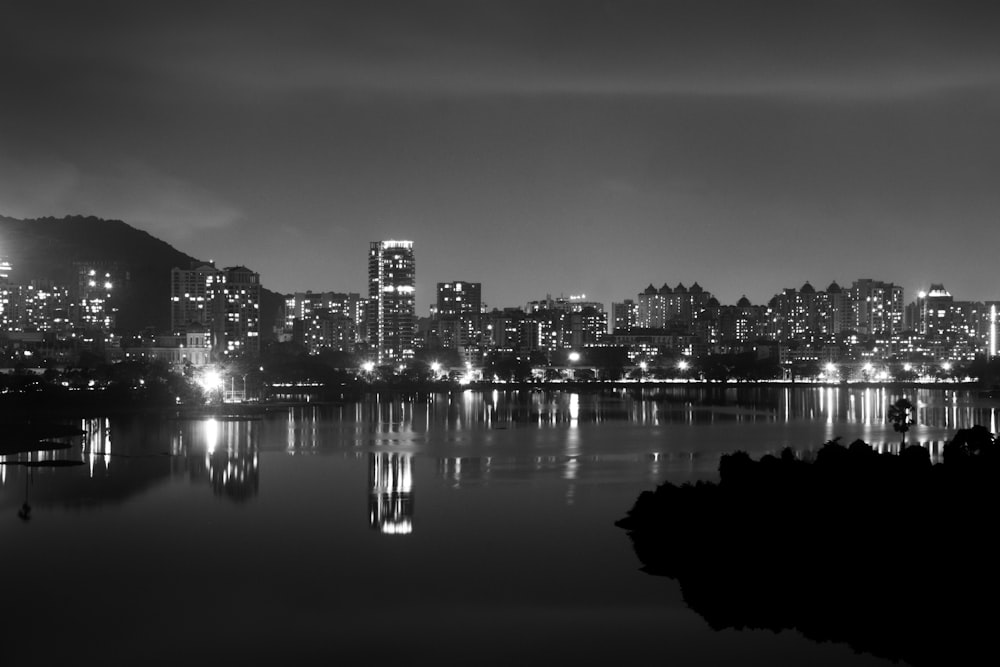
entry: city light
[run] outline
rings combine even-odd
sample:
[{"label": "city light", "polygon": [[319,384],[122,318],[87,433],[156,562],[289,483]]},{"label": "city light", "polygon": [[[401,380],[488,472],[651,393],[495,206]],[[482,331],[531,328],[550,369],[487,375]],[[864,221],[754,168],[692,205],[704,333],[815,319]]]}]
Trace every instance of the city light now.
[{"label": "city light", "polygon": [[[827,291],[815,290],[808,282],[800,289],[786,289],[758,307],[744,297],[734,306],[722,306],[701,286],[650,287],[606,313],[601,302],[588,302],[582,293],[529,301],[527,306],[488,312],[481,300],[481,284],[467,279],[438,283],[438,304],[432,304],[427,330],[415,324],[413,241],[370,242],[368,295],[308,291],[284,296],[283,326],[275,329],[280,341],[302,344],[311,356],[331,351],[369,356],[359,367],[373,381],[379,368],[404,373],[419,351],[436,348],[450,350],[481,365],[492,355],[544,355],[548,367],[561,365],[562,379],[591,374],[579,364],[598,365],[602,360],[601,348],[622,348],[633,372],[613,379],[647,379],[654,359],[675,358],[674,377],[692,380],[740,379],[743,372],[727,364],[700,363],[700,356],[758,353],[758,360],[770,357],[786,366],[827,358],[833,361],[819,367],[818,377],[872,381],[889,379],[892,373],[917,372],[924,378],[955,371],[979,357],[996,355],[996,303],[956,300],[941,284],[932,284],[906,305],[901,285],[864,278],[843,289],[834,282]],[[205,370],[213,358],[251,359],[258,355],[264,334],[260,329],[259,275],[242,266],[223,269],[204,264],[196,269],[173,269],[169,302],[172,338],[163,331],[144,334],[142,344],[127,346],[114,336],[117,307],[110,294],[129,282],[115,270],[80,268],[76,277],[84,297],[74,297],[68,287],[0,283],[0,329],[23,337],[8,354],[41,364],[49,355],[28,333],[108,350],[119,348],[124,359],[157,359],[169,362],[175,371],[195,368],[195,382],[208,392],[223,385]],[[437,360],[429,364],[432,379],[445,379],[451,369]],[[182,337],[187,322],[202,327],[196,336]],[[534,368],[537,378],[555,380],[552,369]],[[455,375],[470,383],[474,374],[468,366]],[[476,366],[475,378],[494,372]]]},{"label": "city light", "polygon": [[199,379],[198,381],[204,391],[209,392],[219,389],[223,386],[223,377],[215,370],[207,370]]}]

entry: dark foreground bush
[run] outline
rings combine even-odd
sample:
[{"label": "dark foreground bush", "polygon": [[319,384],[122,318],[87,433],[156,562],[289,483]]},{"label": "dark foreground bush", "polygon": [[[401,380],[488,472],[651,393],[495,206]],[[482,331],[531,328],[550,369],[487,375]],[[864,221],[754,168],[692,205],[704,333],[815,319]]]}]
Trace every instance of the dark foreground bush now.
[{"label": "dark foreground bush", "polygon": [[754,461],[742,451],[722,458],[719,484],[662,485],[653,492],[644,492],[618,526],[626,529],[645,571],[678,579],[686,602],[715,629],[738,628],[797,629],[812,640],[846,642],[856,650],[916,665],[971,664],[976,655],[989,655],[997,618],[998,573],[993,543],[997,515],[998,465],[997,446],[986,428],[978,427],[961,431],[945,450],[944,463],[932,465],[926,449],[908,446],[900,455],[879,454],[861,440],[847,447],[832,442],[823,447],[812,464],[797,460],[790,450]]}]

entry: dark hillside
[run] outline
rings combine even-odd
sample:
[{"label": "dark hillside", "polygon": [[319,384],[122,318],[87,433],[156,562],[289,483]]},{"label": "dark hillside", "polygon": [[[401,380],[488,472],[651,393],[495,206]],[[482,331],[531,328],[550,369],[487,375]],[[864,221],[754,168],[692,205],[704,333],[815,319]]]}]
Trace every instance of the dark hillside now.
[{"label": "dark hillside", "polygon": [[[91,216],[52,217],[23,220],[0,216],[0,255],[6,256],[12,264],[11,283],[26,283],[33,279],[48,279],[74,287],[76,282],[72,263],[82,261],[115,262],[130,273],[130,285],[122,292],[119,308],[118,327],[127,333],[150,327],[162,332],[170,327],[169,304],[170,270],[175,267],[186,267],[199,260],[146,233],[118,220],[106,220]],[[280,296],[262,288],[261,302],[262,336],[269,337],[280,300]]]}]

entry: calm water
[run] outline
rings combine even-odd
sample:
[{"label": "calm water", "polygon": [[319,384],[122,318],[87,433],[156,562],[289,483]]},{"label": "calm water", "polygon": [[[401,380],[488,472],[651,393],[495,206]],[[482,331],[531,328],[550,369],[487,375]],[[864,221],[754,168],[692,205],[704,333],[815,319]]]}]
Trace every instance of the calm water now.
[{"label": "calm water", "polygon": [[[253,420],[91,419],[80,424],[88,433],[81,445],[64,452],[7,459],[66,458],[85,462],[76,468],[46,468],[0,465],[0,563],[3,571],[4,665],[42,665],[99,658],[105,664],[251,663],[340,661],[375,665],[434,660],[441,664],[639,663],[737,665],[754,664],[891,665],[838,644],[813,644],[794,632],[713,631],[684,605],[676,582],[642,574],[625,533],[612,525],[642,492],[660,482],[715,479],[719,455],[741,448],[757,456],[791,446],[807,457],[834,436],[846,444],[858,436],[883,449],[896,448],[898,437],[886,423],[886,407],[902,394],[880,390],[761,388],[714,390],[680,387],[636,393],[471,392],[402,398],[382,396],[346,406],[311,406],[275,411]],[[913,390],[905,395],[918,405],[917,422],[907,440],[926,443],[935,453],[958,427],[982,424],[997,432],[998,406],[964,391]],[[26,496],[33,509],[28,522],[16,515]],[[808,566],[810,554],[788,554]]]}]

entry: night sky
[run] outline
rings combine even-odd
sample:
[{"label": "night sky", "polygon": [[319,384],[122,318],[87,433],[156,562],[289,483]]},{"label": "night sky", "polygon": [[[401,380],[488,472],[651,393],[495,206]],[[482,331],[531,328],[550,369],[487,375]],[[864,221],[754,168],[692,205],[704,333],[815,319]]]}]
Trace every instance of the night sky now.
[{"label": "night sky", "polygon": [[581,294],[606,303],[633,297],[648,284],[698,283],[729,304],[745,293],[755,304],[808,280],[818,288],[866,277],[903,284],[908,300],[932,282],[942,282],[959,299],[1000,299],[1000,6],[987,2],[487,2],[141,3],[0,1],[0,213],[20,218],[81,213],[121,219],[193,255],[259,270],[264,286],[280,292],[324,290],[365,292],[368,241],[400,237],[416,242],[418,314],[426,314],[437,281],[480,281],[489,306],[514,306],[550,294]]}]

